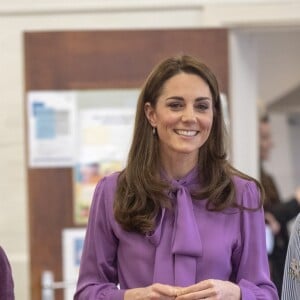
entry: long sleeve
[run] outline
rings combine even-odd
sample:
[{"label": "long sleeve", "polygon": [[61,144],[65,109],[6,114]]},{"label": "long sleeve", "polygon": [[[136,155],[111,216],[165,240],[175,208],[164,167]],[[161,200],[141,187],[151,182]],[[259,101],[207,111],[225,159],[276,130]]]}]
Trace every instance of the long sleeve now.
[{"label": "long sleeve", "polygon": [[14,300],[14,285],[12,275],[11,267],[5,252],[4,251],[0,246],[0,300]]},{"label": "long sleeve", "polygon": [[[247,210],[243,210],[241,214],[241,245],[237,250],[236,257],[238,257],[236,280],[242,291],[242,300],[273,300],[278,299],[278,294],[276,289],[270,278],[266,247],[265,232],[265,228],[263,210],[260,209],[255,211]],[[254,208],[258,206],[259,194],[255,184],[250,182],[244,187],[243,191],[239,191],[243,205],[250,208]]]},{"label": "long sleeve", "polygon": [[282,202],[274,204],[270,207],[270,212],[274,214],[275,218],[282,224],[285,224],[296,217],[300,211],[300,206],[294,197],[286,202]]},{"label": "long sleeve", "polygon": [[[117,179],[116,175],[107,177],[98,184],[93,198],[81,262],[80,272],[74,300],[122,300],[126,289],[145,287],[157,282],[173,285],[184,286],[212,278],[236,282],[241,287],[243,300],[278,300],[277,291],[269,276],[269,269],[266,250],[263,210],[228,208],[222,212],[216,211],[210,211],[206,209],[206,200],[192,200],[187,193],[198,185],[197,173],[192,172],[175,184],[177,188],[176,193],[171,192],[170,199],[174,205],[173,210],[164,209],[157,220],[157,226],[151,235],[145,235],[124,231],[114,218],[113,205]],[[246,207],[253,208],[258,207],[259,194],[255,183],[240,178],[236,178],[237,195],[238,203]],[[193,234],[185,235],[186,231]],[[187,272],[188,276],[181,276]]]},{"label": "long sleeve", "polygon": [[107,187],[106,179],[104,178],[96,187],[91,207],[85,240],[83,252],[81,260],[79,277],[77,285],[77,290],[74,297],[75,300],[121,300],[124,296],[124,291],[118,289],[118,276],[117,272],[116,259],[118,242],[111,228],[109,218],[112,212],[107,207],[111,202],[108,201],[114,193],[114,186]]},{"label": "long sleeve", "polygon": [[299,214],[294,224],[293,229],[291,234],[288,248],[287,253],[285,265],[283,282],[282,291],[282,300],[300,300],[300,214]]},{"label": "long sleeve", "polygon": [[282,201],[275,181],[273,177],[262,169],[261,170],[261,182],[265,190],[266,195],[266,199],[265,208],[266,210],[271,212],[280,223],[285,226],[287,222],[295,218],[300,211],[300,206],[294,197],[286,201]]}]

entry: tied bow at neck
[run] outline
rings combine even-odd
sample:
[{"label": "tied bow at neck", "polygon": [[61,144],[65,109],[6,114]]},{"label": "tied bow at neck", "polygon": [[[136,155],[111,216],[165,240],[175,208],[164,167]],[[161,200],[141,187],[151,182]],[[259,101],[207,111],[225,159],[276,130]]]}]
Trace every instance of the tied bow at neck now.
[{"label": "tied bow at neck", "polygon": [[174,196],[174,211],[163,209],[160,221],[153,235],[149,237],[150,241],[156,246],[156,252],[153,282],[169,284],[179,286],[187,286],[196,283],[196,278],[197,258],[202,255],[202,244],[197,222],[194,214],[191,196],[189,190],[192,182],[184,179],[171,182],[172,188],[172,193]]}]

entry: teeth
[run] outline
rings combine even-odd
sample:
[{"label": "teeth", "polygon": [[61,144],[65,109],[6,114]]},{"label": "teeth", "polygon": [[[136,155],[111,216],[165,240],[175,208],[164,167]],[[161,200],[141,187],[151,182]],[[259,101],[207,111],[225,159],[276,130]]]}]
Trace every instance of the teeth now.
[{"label": "teeth", "polygon": [[193,130],[176,130],[176,131],[179,135],[190,136],[195,136],[197,133],[197,131]]}]

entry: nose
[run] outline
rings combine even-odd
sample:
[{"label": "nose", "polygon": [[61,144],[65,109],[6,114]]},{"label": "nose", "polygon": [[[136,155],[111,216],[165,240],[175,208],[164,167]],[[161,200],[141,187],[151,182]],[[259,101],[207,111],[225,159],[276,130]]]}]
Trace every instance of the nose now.
[{"label": "nose", "polygon": [[183,118],[181,118],[183,122],[195,122],[196,120],[195,112],[193,107],[187,107],[183,110],[182,117]]}]

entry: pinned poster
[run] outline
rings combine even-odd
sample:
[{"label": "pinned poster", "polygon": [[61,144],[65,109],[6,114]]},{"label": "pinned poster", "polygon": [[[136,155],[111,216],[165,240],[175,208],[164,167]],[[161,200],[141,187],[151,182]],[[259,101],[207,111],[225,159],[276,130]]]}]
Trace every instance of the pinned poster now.
[{"label": "pinned poster", "polygon": [[75,159],[76,138],[75,134],[76,112],[76,93],[69,91],[31,91],[27,93],[28,117],[28,133],[29,147],[28,151],[29,157],[29,167],[34,168],[65,167],[70,167],[74,165]]},{"label": "pinned poster", "polygon": [[133,128],[133,123],[135,112],[134,108],[112,108],[94,109],[87,109],[79,112],[79,158],[74,170],[74,194],[75,224],[86,224],[88,219],[90,205],[96,184],[105,176],[124,168],[131,140]]},{"label": "pinned poster", "polygon": [[76,289],[76,285],[79,273],[80,262],[83,248],[86,229],[84,228],[64,228],[62,234],[62,245],[63,251],[62,255],[63,261],[63,281],[67,287],[64,290],[64,300],[73,300],[74,294]]}]

